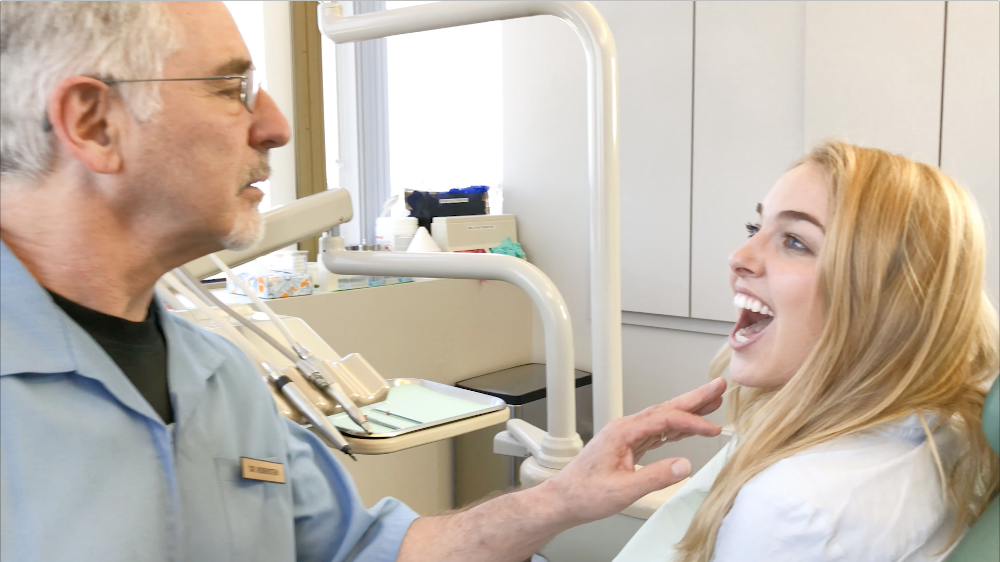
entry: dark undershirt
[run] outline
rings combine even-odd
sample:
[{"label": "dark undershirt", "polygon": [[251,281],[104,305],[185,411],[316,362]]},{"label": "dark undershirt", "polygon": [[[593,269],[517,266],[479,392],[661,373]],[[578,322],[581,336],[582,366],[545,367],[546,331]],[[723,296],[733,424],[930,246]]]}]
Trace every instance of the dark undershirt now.
[{"label": "dark undershirt", "polygon": [[173,415],[168,386],[166,343],[158,318],[156,306],[151,302],[147,317],[144,321],[134,322],[99,312],[80,305],[48,290],[57,305],[91,336],[107,353],[166,424],[173,423]]}]

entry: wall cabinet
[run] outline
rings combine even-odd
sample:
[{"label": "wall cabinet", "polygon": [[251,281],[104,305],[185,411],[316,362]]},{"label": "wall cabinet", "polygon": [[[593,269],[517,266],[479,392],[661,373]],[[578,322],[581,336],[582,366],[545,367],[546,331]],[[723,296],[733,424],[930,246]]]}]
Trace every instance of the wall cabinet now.
[{"label": "wall cabinet", "polygon": [[[1000,20],[997,3],[963,2],[594,2],[610,25],[618,49],[620,136],[623,311],[732,322],[734,315],[728,283],[728,255],[745,241],[744,223],[756,219],[755,208],[776,180],[817,141],[831,137],[884,149],[944,168],[975,196],[987,221],[990,252],[987,286],[996,299],[1000,294],[1000,164]],[[567,293],[575,321],[585,320],[589,313],[586,154],[584,68],[576,38],[560,22],[505,22],[505,188],[509,209],[516,213],[532,258]]]},{"label": "wall cabinet", "polygon": [[614,35],[619,63],[619,108],[622,270],[622,306],[624,310],[687,317],[689,288],[691,134],[693,2],[594,1]]},{"label": "wall cabinet", "polygon": [[801,156],[803,144],[803,65],[802,32],[804,9],[803,2],[699,2],[695,7],[693,187],[692,212],[691,317],[732,321],[735,315],[728,280],[728,255],[746,241],[745,223],[756,219],[755,207],[786,168]]}]

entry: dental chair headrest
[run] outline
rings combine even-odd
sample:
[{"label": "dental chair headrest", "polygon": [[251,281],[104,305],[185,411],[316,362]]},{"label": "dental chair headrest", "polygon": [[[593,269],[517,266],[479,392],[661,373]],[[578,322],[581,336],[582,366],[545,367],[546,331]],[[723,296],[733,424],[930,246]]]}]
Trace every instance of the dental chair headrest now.
[{"label": "dental chair headrest", "polygon": [[982,421],[985,435],[988,442],[993,451],[1000,455],[1000,376],[994,382],[985,399],[982,417]]}]

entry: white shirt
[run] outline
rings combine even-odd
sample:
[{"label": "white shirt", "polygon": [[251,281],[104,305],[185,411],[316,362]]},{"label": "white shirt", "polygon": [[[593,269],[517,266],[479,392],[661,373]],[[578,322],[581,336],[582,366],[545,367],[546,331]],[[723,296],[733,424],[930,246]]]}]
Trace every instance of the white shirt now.
[{"label": "white shirt", "polygon": [[[925,562],[943,560],[948,552],[940,552],[952,532],[952,514],[944,497],[937,466],[917,415],[879,431],[838,439],[774,463],[744,485],[720,527],[715,546],[714,562],[890,562]],[[707,495],[715,479],[736,445],[731,442],[648,520],[616,558],[616,562],[658,562],[674,560],[673,545],[683,537],[698,507]],[[933,435],[944,463],[953,458],[956,440],[948,430],[942,428]]]}]

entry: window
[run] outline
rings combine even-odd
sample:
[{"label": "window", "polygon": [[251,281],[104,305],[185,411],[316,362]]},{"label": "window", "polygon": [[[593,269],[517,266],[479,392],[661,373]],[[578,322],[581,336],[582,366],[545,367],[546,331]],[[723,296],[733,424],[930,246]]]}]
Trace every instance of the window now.
[{"label": "window", "polygon": [[[490,212],[499,212],[499,199],[495,193],[502,180],[502,94],[501,23],[490,23],[390,37],[383,39],[334,46],[324,39],[323,55],[328,184],[350,190],[356,217],[339,230],[349,245],[374,239],[374,223],[387,197],[411,190],[439,191],[474,185],[488,185],[494,191]],[[343,2],[344,16],[407,7],[428,2],[385,1]],[[401,197],[392,214],[399,216],[407,214]]]},{"label": "window", "polygon": [[[251,54],[256,73],[261,77],[261,87],[266,89],[266,59],[264,49],[265,39],[263,1],[226,1],[224,3],[232,15]],[[260,185],[264,195],[259,207],[262,212],[272,208],[270,179]]]},{"label": "window", "polygon": [[[388,88],[390,176],[392,194],[410,190],[439,191],[474,185],[487,185],[494,189],[501,183],[503,160],[502,84],[502,48],[501,21],[397,36],[388,38]],[[407,7],[427,2],[387,1],[387,9]]]}]

